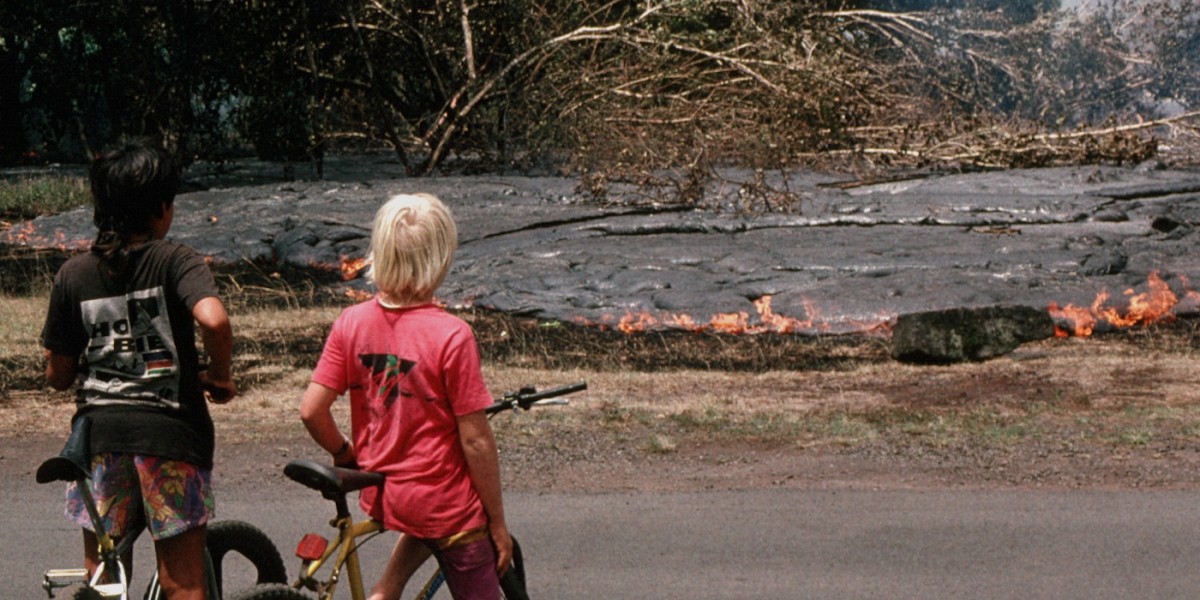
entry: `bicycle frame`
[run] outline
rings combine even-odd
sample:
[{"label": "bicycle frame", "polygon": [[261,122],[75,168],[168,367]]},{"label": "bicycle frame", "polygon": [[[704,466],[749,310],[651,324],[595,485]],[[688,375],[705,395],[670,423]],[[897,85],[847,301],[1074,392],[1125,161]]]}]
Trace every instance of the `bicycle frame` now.
[{"label": "bicycle frame", "polygon": [[[355,522],[350,514],[347,494],[382,482],[382,475],[335,467],[308,460],[294,460],[285,467],[285,474],[290,478],[322,493],[323,497],[334,501],[338,515],[329,523],[338,531],[332,543],[316,533],[306,534],[297,545],[296,555],[303,560],[299,580],[292,586],[315,592],[319,600],[331,600],[343,576],[349,581],[351,600],[365,600],[365,594],[358,548],[373,537],[385,531],[383,524],[370,518]],[[416,595],[416,600],[429,600],[444,582],[444,576],[439,568]],[[328,576],[322,579],[316,575],[329,564],[330,570]]]},{"label": "bicycle frame", "polygon": [[[363,600],[365,597],[360,560],[357,551],[360,537],[376,535],[384,531],[382,524],[371,520],[354,522],[348,517],[335,519],[334,524],[338,531],[336,540],[322,551],[320,557],[314,560],[306,560],[302,568],[300,584],[304,587],[315,591],[320,599],[332,599],[344,568],[350,588],[350,592],[352,600]],[[317,578],[317,574],[331,558],[334,558],[329,577],[323,581]]]},{"label": "bicycle frame", "polygon": [[[297,546],[296,554],[302,561],[300,579],[292,586],[316,592],[319,600],[331,600],[343,574],[349,579],[351,600],[365,600],[361,566],[357,550],[366,541],[384,531],[382,523],[369,519],[354,522],[347,499],[348,494],[369,487],[382,485],[385,479],[382,474],[337,467],[310,460],[295,460],[286,465],[284,472],[287,477],[321,493],[324,498],[335,503],[336,517],[329,523],[338,531],[332,544],[319,534],[306,534]],[[530,386],[504,396],[485,410],[489,416],[508,410],[527,410],[536,405],[566,403],[554,397],[583,390],[587,388],[585,381],[541,392]],[[445,579],[439,569],[429,580],[417,595],[418,600],[429,599]],[[329,577],[323,580],[316,575],[325,565],[330,565]],[[514,552],[519,552],[514,538]],[[520,588],[524,587],[522,570]]]},{"label": "bicycle frame", "polygon": [[[89,578],[86,569],[51,569],[44,573],[42,586],[50,598],[54,598],[54,590],[82,583],[99,593],[104,599],[127,600],[129,581],[120,557],[129,550],[145,528],[145,524],[138,522],[118,544],[105,531],[102,518],[88,487],[85,474],[75,462],[61,455],[45,461],[37,471],[37,480],[41,483],[63,481],[75,483],[93,526],[98,543],[98,566]],[[107,579],[112,580],[102,584]]]},{"label": "bicycle frame", "polygon": [[[53,569],[46,571],[43,577],[43,588],[52,599],[56,589],[82,583],[93,589],[105,599],[128,600],[128,580],[120,557],[128,550],[144,528],[144,524],[139,524],[117,545],[104,529],[102,519],[86,481],[90,459],[87,448],[91,422],[85,417],[76,420],[73,424],[71,433],[59,455],[44,461],[36,471],[36,481],[43,484],[58,481],[75,483],[93,526],[98,542],[98,553],[99,563],[94,573],[89,577],[86,569]],[[100,583],[106,579],[115,580],[108,583]]]},{"label": "bicycle frame", "polygon": [[[337,515],[330,523],[338,531],[332,544],[317,534],[307,534],[301,541],[297,549],[297,556],[303,560],[300,577],[296,586],[315,591],[320,599],[331,599],[344,571],[349,580],[352,600],[363,600],[365,596],[360,562],[356,548],[367,540],[360,541],[364,536],[368,539],[384,531],[382,524],[370,519],[354,522],[346,496],[351,492],[382,483],[382,475],[339,468],[303,460],[290,462],[284,470],[289,478],[321,492],[323,497],[334,501]],[[327,564],[331,565],[329,578],[322,580],[316,574]]]}]

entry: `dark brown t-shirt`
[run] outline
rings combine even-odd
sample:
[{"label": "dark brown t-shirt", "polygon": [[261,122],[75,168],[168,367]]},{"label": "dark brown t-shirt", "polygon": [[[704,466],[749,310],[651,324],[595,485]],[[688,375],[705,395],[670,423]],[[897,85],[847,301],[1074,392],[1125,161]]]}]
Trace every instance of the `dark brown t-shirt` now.
[{"label": "dark brown t-shirt", "polygon": [[129,452],[182,460],[203,467],[212,467],[214,429],[201,388],[192,309],[201,299],[218,295],[213,278],[202,257],[189,248],[162,240],[148,242],[132,250],[123,273],[116,273],[98,253],[79,254],[66,262],[56,275],[42,337],[43,346],[56,354],[81,357],[76,417],[86,414],[91,418],[90,452]]}]

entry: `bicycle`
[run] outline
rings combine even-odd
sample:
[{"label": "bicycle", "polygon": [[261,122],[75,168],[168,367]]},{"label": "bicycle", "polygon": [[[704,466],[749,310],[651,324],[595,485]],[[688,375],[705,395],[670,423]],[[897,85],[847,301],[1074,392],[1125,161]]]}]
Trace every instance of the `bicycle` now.
[{"label": "bicycle", "polygon": [[[246,589],[232,600],[311,600],[301,589],[316,593],[318,600],[331,600],[344,571],[352,600],[363,600],[365,596],[358,550],[361,545],[384,531],[382,524],[369,518],[355,522],[350,512],[347,497],[351,492],[384,484],[383,474],[333,466],[310,460],[294,460],[284,467],[286,477],[321,493],[324,498],[335,503],[336,517],[329,523],[337,530],[333,543],[318,534],[306,534],[297,545],[296,556],[302,560],[299,578],[292,584],[265,584]],[[538,392],[535,387],[526,387],[504,395],[485,410],[489,417],[508,410],[529,410],[533,407],[568,403],[557,397],[587,389],[586,381]],[[501,581],[502,597],[508,600],[526,600],[524,562],[520,546],[513,537],[513,562]],[[444,585],[444,576],[438,568],[415,596],[415,600],[431,600]],[[320,579],[317,574],[327,565],[331,565],[327,577]]]},{"label": "bicycle", "polygon": [[[76,482],[99,544],[99,565],[91,575],[83,568],[49,569],[43,575],[42,586],[50,598],[55,598],[55,591],[69,587],[80,586],[71,597],[75,600],[128,600],[130,583],[120,558],[128,552],[146,528],[143,518],[133,525],[118,542],[106,533],[99,511],[85,481],[89,476],[90,455],[87,441],[89,422],[85,416],[74,421],[71,433],[60,454],[43,462],[36,471],[37,483]],[[209,600],[220,600],[223,596],[223,561],[230,552],[240,555],[254,567],[256,584],[287,582],[286,568],[278,551],[267,535],[253,525],[242,521],[227,520],[213,522],[208,526],[205,557]],[[161,600],[165,598],[155,571],[143,595],[143,600]]]}]

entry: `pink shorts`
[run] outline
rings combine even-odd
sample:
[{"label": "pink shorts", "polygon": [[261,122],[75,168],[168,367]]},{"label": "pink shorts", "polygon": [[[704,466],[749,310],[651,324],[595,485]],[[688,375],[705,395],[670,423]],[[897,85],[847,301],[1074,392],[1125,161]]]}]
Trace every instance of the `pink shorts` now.
[{"label": "pink shorts", "polygon": [[[171,537],[207,523],[213,517],[214,501],[211,485],[211,470],[200,468],[186,462],[145,455],[121,453],[102,453],[93,456],[89,486],[106,530],[110,536],[121,538],[138,519],[143,517],[153,539],[157,540]],[[79,526],[92,531],[93,524],[75,483],[70,483],[66,493],[66,516]]]},{"label": "pink shorts", "polygon": [[437,549],[435,544],[429,544],[446,578],[446,584],[453,598],[469,598],[473,600],[500,600],[499,579],[496,570],[496,554],[489,537],[447,549]]}]

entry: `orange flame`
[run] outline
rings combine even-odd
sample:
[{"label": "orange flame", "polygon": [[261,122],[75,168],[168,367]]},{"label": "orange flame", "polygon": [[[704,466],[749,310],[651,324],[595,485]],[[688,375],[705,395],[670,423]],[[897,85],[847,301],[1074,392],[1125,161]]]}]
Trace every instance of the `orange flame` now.
[{"label": "orange flame", "polygon": [[370,263],[369,258],[365,257],[354,258],[343,256],[340,259],[340,270],[343,281],[349,281],[359,277],[362,271],[368,267]]},{"label": "orange flame", "polygon": [[[757,320],[747,312],[720,313],[712,316],[708,322],[702,322],[687,314],[675,313],[663,313],[656,316],[648,311],[628,312],[617,320],[615,329],[625,333],[637,333],[661,328],[678,329],[695,332],[708,331],[731,334],[760,334],[765,333],[792,334],[804,332],[829,332],[832,328],[829,323],[819,321],[819,314],[812,302],[804,301],[804,307],[810,318],[802,320],[774,313],[771,307],[772,296],[764,295],[753,302],[757,315]],[[889,317],[881,317],[875,322],[852,322],[852,328],[867,333],[887,333]],[[603,327],[610,326],[612,318],[608,316],[598,324]],[[580,321],[584,326],[596,324]]]},{"label": "orange flame", "polygon": [[[1056,321],[1056,335],[1063,337],[1071,336],[1084,337],[1090,336],[1101,325],[1117,328],[1125,328],[1175,320],[1175,315],[1171,311],[1180,301],[1155,271],[1148,276],[1147,291],[1137,294],[1132,288],[1125,290],[1123,295],[1127,298],[1127,307],[1123,310],[1108,304],[1110,297],[1108,290],[1100,291],[1089,307],[1082,307],[1069,304],[1063,308],[1052,302],[1048,307],[1051,317]],[[1195,292],[1188,292],[1189,297],[1195,296]]]},{"label": "orange flame", "polygon": [[51,248],[66,252],[73,252],[88,248],[91,243],[91,239],[68,239],[66,233],[60,229],[56,229],[52,237],[48,237],[38,233],[38,228],[31,222],[26,222],[15,228],[11,223],[0,223],[8,228],[3,235],[5,243],[33,248]]},{"label": "orange flame", "polygon": [[356,302],[363,302],[371,299],[374,295],[371,291],[352,289],[347,289],[345,292],[345,296]]}]

